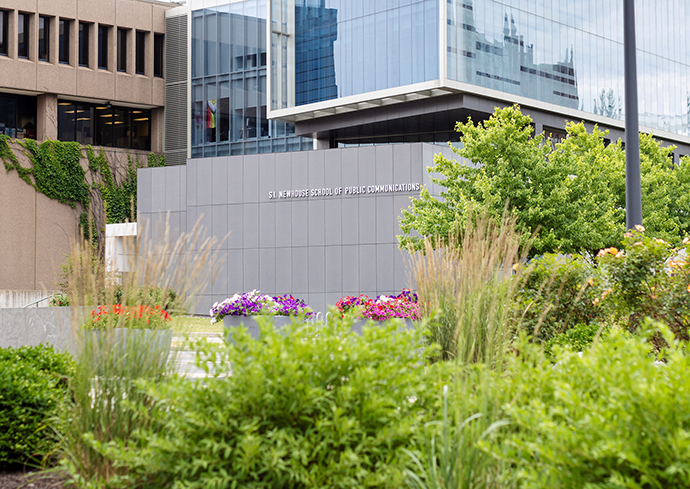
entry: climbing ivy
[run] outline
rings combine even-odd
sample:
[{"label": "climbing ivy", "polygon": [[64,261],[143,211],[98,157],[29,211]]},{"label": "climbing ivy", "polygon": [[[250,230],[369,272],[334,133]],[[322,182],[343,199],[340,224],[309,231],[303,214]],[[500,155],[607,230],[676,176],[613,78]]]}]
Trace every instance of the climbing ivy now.
[{"label": "climbing ivy", "polygon": [[[16,141],[24,148],[24,152],[33,164],[31,168],[22,167],[9,144],[11,140],[7,135],[0,135],[0,157],[3,161],[6,171],[16,170],[20,178],[47,196],[74,207],[79,204],[90,211],[90,188],[85,178],[87,173],[82,167],[80,161],[83,157],[82,146],[75,142],[46,141],[39,145],[33,140]],[[88,169],[93,177],[92,187],[98,190],[103,201],[103,210],[95,210],[97,216],[105,214],[105,219],[99,218],[97,222],[109,224],[135,220],[136,213],[137,169],[144,166],[137,157],[135,163],[128,155],[128,169],[121,183],[117,184],[103,150],[97,155],[91,146],[86,146]],[[90,240],[96,245],[99,236],[105,229],[97,229],[94,219],[90,219],[88,212],[82,212],[79,219],[85,239]],[[148,156],[148,167],[166,166],[164,156],[151,153]]]},{"label": "climbing ivy", "polygon": [[0,158],[3,160],[5,168],[8,173],[12,170],[16,170],[21,178],[30,185],[34,186],[30,176],[32,170],[21,167],[18,160],[9,145],[11,138],[5,134],[0,134]]},{"label": "climbing ivy", "polygon": [[39,145],[34,140],[28,139],[20,143],[28,151],[28,155],[34,168],[28,170],[34,176],[35,188],[50,198],[55,199],[74,208],[78,202],[87,208],[90,201],[88,184],[84,181],[85,173],[79,161],[83,156],[79,143],[73,142],[64,142],[48,140]]}]

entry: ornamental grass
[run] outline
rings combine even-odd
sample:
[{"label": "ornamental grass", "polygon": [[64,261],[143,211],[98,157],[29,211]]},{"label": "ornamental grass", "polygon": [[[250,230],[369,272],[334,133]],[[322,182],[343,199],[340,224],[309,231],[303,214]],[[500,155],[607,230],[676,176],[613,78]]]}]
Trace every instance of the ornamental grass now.
[{"label": "ornamental grass", "polygon": [[[127,471],[112,460],[112,447],[133,447],[132,435],[140,430],[155,429],[151,421],[154,411],[159,409],[142,386],[144,380],[159,382],[170,373],[173,362],[167,358],[168,352],[158,331],[130,331],[151,326],[151,321],[161,321],[167,327],[170,313],[181,313],[193,305],[200,291],[213,284],[218,261],[217,240],[204,237],[204,231],[197,222],[191,233],[182,235],[176,240],[171,239],[168,225],[152,234],[141,228],[139,240],[129,239],[124,242],[125,271],[118,275],[106,271],[105,263],[91,244],[84,242],[74,246],[66,268],[67,287],[72,311],[76,356],[75,372],[68,382],[72,400],[61,416],[58,470],[64,473],[69,484],[83,488],[116,486],[118,480],[128,476]],[[99,330],[94,332],[83,327],[89,322]]]}]

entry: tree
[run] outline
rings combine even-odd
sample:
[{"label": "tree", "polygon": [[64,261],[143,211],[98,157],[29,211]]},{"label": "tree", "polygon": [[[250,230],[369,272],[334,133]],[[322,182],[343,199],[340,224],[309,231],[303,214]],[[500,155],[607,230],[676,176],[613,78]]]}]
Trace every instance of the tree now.
[{"label": "tree", "polygon": [[[553,147],[545,143],[543,134],[534,135],[530,117],[522,114],[517,106],[505,108],[497,108],[490,118],[475,125],[471,120],[456,125],[456,130],[461,133],[462,148],[454,150],[468,165],[437,155],[428,172],[441,175],[431,179],[444,189],[436,199],[424,187],[419,198],[413,199],[409,208],[403,211],[400,223],[404,234],[398,237],[400,246],[420,247],[423,237],[431,236],[443,239],[466,226],[470,212],[487,214],[499,220],[507,205],[508,212],[517,217],[517,225],[525,241],[539,230],[530,250],[533,255],[556,251],[594,255],[601,248],[618,245],[625,230],[625,157],[621,142],[605,145],[607,133],[596,128],[589,134],[583,123],[569,123],[566,127],[566,138]],[[669,241],[677,241],[690,232],[690,161],[685,161],[674,169],[669,156],[674,147],[664,148],[649,135],[641,135],[641,156],[644,224],[652,232],[657,232]]]}]

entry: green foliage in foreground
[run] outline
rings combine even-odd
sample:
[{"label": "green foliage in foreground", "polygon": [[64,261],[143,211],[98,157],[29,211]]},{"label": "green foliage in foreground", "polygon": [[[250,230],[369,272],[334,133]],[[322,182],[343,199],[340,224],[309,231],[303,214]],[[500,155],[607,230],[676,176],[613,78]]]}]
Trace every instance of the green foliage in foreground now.
[{"label": "green foliage in foreground", "polygon": [[650,352],[653,346],[647,339],[650,333],[634,335],[613,331],[581,354],[556,347],[554,353],[558,362],[554,365],[539,346],[522,341],[503,372],[490,371],[482,367],[467,369],[459,377],[450,394],[451,403],[445,416],[438,415],[440,426],[435,430],[427,430],[427,438],[419,448],[427,455],[423,461],[410,454],[417,463],[415,471],[409,474],[409,487],[422,489],[459,488],[602,489],[677,488],[690,487],[690,379],[685,373],[690,366],[690,356],[664,325],[655,324],[673,347],[663,352],[665,363],[657,362]]},{"label": "green foliage in foreground", "polygon": [[580,357],[575,353],[564,353],[555,366],[544,360],[537,348],[523,348],[520,357],[515,359],[504,387],[514,391],[514,399],[504,407],[506,417],[512,422],[511,430],[492,444],[484,444],[499,458],[516,466],[507,476],[529,488],[677,488],[690,486],[690,378],[685,374],[690,366],[690,356],[685,350],[685,344],[675,340],[667,327],[657,323],[660,332],[672,346],[662,353],[665,363],[656,362],[650,354],[651,344],[641,336],[632,336],[614,332],[604,341],[600,341]]},{"label": "green foliage in foreground", "polygon": [[[438,154],[428,172],[439,174],[433,181],[442,187],[441,199],[434,198],[424,187],[420,195],[403,214],[400,224],[403,234],[398,238],[402,247],[413,246],[420,250],[423,237],[445,238],[466,226],[470,209],[477,215],[485,212],[499,220],[508,202],[511,214],[517,217],[517,226],[525,241],[534,233],[540,230],[530,249],[532,256],[555,251],[593,255],[601,248],[616,245],[625,230],[625,154],[620,141],[605,145],[607,133],[598,130],[588,133],[583,124],[569,123],[565,129],[568,137],[553,147],[545,141],[543,134],[533,135],[532,121],[515,106],[497,109],[490,119],[476,124],[470,119],[465,123],[458,122],[456,129],[461,135],[462,149],[452,149],[473,166],[447,160]],[[676,244],[690,232],[690,161],[685,157],[675,169],[669,156],[675,147],[663,147],[649,135],[640,134],[640,142],[643,212],[643,224],[657,236]]]},{"label": "green foliage in foreground", "polygon": [[126,450],[117,455],[132,467],[132,478],[122,478],[123,487],[146,483],[151,487],[218,488],[233,487],[274,488],[399,488],[403,486],[403,469],[408,459],[402,453],[439,407],[442,363],[427,369],[420,358],[421,336],[412,332],[397,332],[402,323],[394,322],[386,326],[365,328],[363,337],[350,332],[349,325],[319,332],[312,327],[294,325],[282,333],[273,332],[264,321],[261,341],[252,340],[246,332],[233,332],[236,344],[225,346],[202,345],[201,364],[217,359],[219,363],[211,368],[215,376],[202,382],[179,379],[152,388],[152,395],[165,409],[158,411],[160,426],[152,433],[142,434],[148,447],[133,457]]},{"label": "green foliage in foreground", "polygon": [[49,419],[57,414],[58,408],[64,400],[67,390],[66,378],[73,371],[74,365],[70,354],[55,351],[52,346],[41,345],[36,347],[0,348],[0,470],[16,464],[40,464],[43,458],[55,445],[54,435],[48,425]]}]

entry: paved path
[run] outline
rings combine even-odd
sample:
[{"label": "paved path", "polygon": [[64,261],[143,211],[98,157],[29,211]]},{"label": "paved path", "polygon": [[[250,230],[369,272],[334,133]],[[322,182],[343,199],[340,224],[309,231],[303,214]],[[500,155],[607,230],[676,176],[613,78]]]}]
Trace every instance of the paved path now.
[{"label": "paved path", "polygon": [[[207,376],[206,372],[196,365],[196,351],[188,350],[189,346],[185,341],[185,335],[174,335],[172,341],[172,350],[169,358],[173,360],[176,372],[188,378],[193,379],[203,378]],[[204,338],[213,343],[221,343],[224,341],[221,333],[192,333],[187,335],[192,342],[198,339]]]}]

